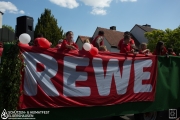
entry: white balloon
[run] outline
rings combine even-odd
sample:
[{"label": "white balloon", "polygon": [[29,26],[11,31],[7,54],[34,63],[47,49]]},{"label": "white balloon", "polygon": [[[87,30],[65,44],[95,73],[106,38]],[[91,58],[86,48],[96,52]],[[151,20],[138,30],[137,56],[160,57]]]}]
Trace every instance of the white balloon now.
[{"label": "white balloon", "polygon": [[31,38],[29,34],[25,33],[21,34],[19,37],[19,41],[24,44],[28,44],[30,42]]},{"label": "white balloon", "polygon": [[86,51],[90,51],[91,47],[90,43],[85,43],[84,42],[83,47]]}]

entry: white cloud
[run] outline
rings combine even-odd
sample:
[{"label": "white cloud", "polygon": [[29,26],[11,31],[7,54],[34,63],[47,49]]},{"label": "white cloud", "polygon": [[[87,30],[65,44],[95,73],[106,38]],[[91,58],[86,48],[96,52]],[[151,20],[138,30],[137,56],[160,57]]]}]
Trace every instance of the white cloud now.
[{"label": "white cloud", "polygon": [[109,7],[111,2],[113,1],[111,0],[81,0],[85,5],[89,6],[96,7],[100,8]]},{"label": "white cloud", "polygon": [[4,13],[7,11],[7,12],[15,14],[23,14],[26,13],[22,10],[19,11],[17,7],[12,3],[10,2],[0,1],[0,11]]},{"label": "white cloud", "polygon": [[[76,1],[80,1],[82,2],[87,6],[93,7],[92,8],[91,14],[96,15],[106,15],[107,13],[106,14],[106,9],[104,8],[110,7],[110,5],[113,0],[48,0],[51,2],[59,6],[64,7],[71,9],[75,8],[79,6],[79,3]],[[138,0],[116,0],[117,3],[117,1],[126,2],[135,2]]]},{"label": "white cloud", "polygon": [[138,0],[119,0],[122,2],[136,2]]},{"label": "white cloud", "polygon": [[79,2],[78,4],[76,0],[48,0],[51,2],[57,5],[62,7],[66,7],[70,9],[71,9],[75,8],[79,6]]},{"label": "white cloud", "polygon": [[81,0],[85,5],[93,7],[92,8],[91,14],[98,15],[106,15],[106,10],[105,9],[106,7],[110,7],[110,3],[114,0]]},{"label": "white cloud", "polygon": [[24,14],[26,13],[22,10],[20,10],[19,12],[20,14]]},{"label": "white cloud", "polygon": [[91,14],[96,15],[106,15],[106,10],[105,10],[101,8],[93,8],[93,11],[92,9]]}]

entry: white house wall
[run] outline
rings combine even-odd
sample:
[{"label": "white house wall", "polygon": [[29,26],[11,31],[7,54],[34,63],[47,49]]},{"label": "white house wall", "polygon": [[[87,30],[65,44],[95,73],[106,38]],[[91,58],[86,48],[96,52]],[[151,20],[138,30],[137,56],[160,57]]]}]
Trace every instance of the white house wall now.
[{"label": "white house wall", "polygon": [[137,26],[136,26],[131,30],[131,34],[140,42],[138,43],[148,43],[148,39],[146,38],[145,37],[144,33],[145,35],[145,31],[140,28]]},{"label": "white house wall", "polygon": [[82,50],[83,43],[82,42],[80,38],[79,37],[76,43],[78,46],[80,51],[81,50]]},{"label": "white house wall", "polygon": [[0,12],[0,28],[2,28],[2,20],[3,16]]}]

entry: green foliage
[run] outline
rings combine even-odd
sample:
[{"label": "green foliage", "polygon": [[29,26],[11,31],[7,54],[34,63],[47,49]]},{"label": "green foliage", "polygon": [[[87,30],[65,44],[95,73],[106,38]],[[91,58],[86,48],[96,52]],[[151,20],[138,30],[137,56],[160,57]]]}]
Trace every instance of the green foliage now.
[{"label": "green foliage", "polygon": [[0,111],[4,110],[2,109],[11,110],[15,110],[17,109],[20,93],[21,76],[20,72],[24,65],[20,58],[22,58],[22,55],[19,54],[19,48],[17,45],[17,43],[4,43],[4,49],[2,59],[2,61],[0,65],[0,101]]},{"label": "green foliage", "polygon": [[59,40],[63,38],[64,38],[64,33],[61,27],[58,26],[57,21],[51,13],[51,10],[47,9],[45,9],[44,13],[41,14],[40,18],[38,18],[38,21],[36,26],[35,27],[35,31],[34,33],[36,38],[39,33],[40,33],[51,42],[53,47],[56,45],[57,45],[58,41]]},{"label": "green foliage", "polygon": [[2,28],[7,28],[13,32],[15,32],[14,28],[8,25],[2,25]]},{"label": "green foliage", "polygon": [[180,46],[179,48],[180,44],[180,25],[179,27],[173,30],[169,29],[163,30],[165,31],[161,30],[153,30],[155,31],[145,33],[145,36],[148,40],[148,48],[152,51],[154,51],[157,43],[159,41],[163,41],[165,44],[166,48],[173,48],[175,53],[178,54],[180,53]]}]

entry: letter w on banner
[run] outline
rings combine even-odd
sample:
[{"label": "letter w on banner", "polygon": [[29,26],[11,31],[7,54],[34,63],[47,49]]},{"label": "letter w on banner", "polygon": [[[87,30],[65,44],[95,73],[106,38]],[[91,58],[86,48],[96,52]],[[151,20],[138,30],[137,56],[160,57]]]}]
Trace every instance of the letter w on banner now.
[{"label": "letter w on banner", "polygon": [[29,46],[20,47],[22,53],[24,57],[25,67],[24,76],[22,80],[22,86],[24,93],[21,97],[19,105],[21,109],[30,108],[44,108],[49,107],[54,108],[59,107],[78,106],[82,106],[111,105],[124,103],[128,102],[149,101],[154,101],[156,85],[157,63],[157,56],[149,56],[137,55],[136,57],[132,56],[125,57],[124,55],[116,53],[101,53],[95,57],[89,56],[81,51],[77,52],[70,52],[66,53],[60,52],[56,49],[52,48],[46,50],[39,48]]}]

